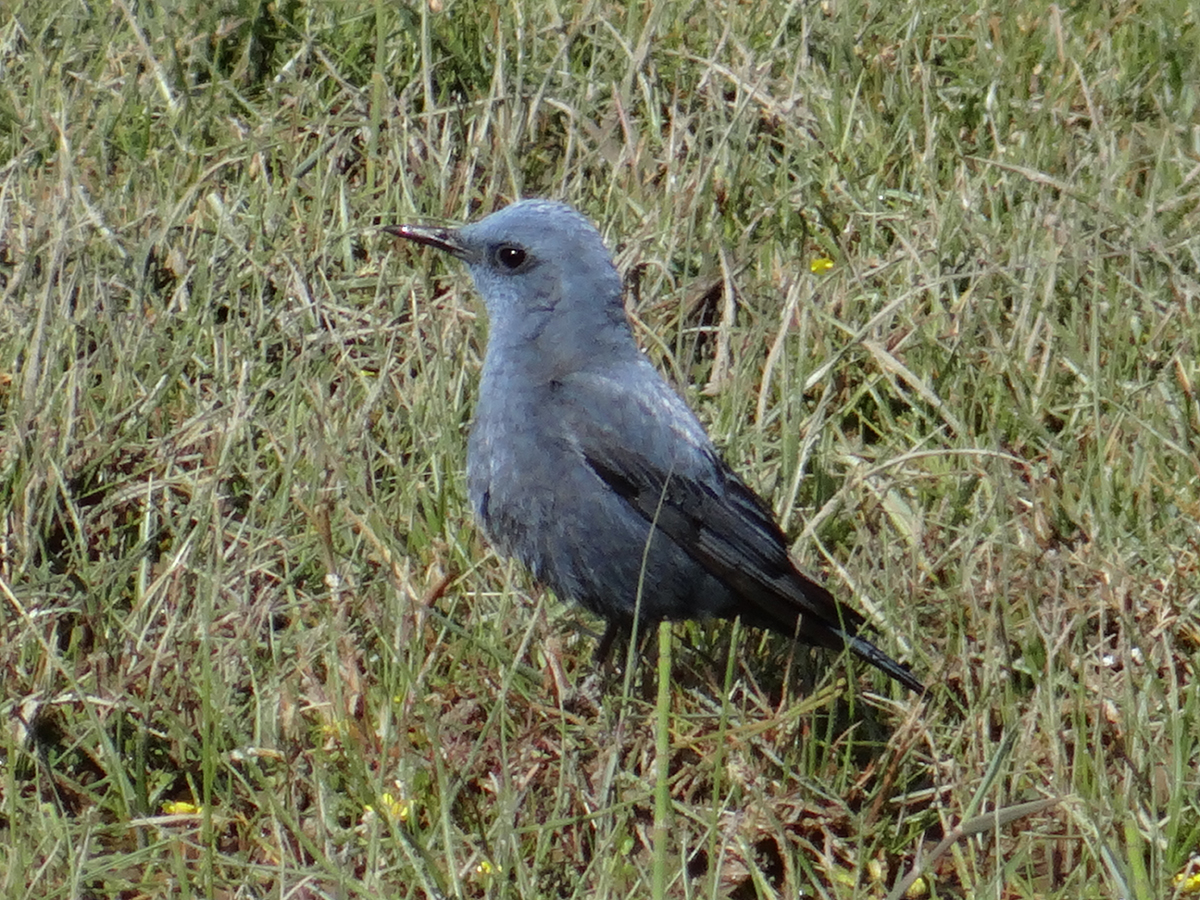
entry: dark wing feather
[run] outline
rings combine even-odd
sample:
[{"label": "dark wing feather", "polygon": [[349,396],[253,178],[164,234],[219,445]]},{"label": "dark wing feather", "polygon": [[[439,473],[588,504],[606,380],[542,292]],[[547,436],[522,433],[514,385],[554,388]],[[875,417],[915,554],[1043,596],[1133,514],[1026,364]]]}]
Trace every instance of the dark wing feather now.
[{"label": "dark wing feather", "polygon": [[859,614],[840,604],[826,589],[798,572],[787,552],[786,539],[763,502],[714,455],[711,461],[713,481],[702,481],[676,472],[666,475],[646,463],[640,455],[622,446],[583,447],[585,460],[603,481],[713,576],[726,585],[748,605],[743,612],[752,624],[763,625],[823,646],[839,649],[846,643],[843,635],[853,635],[864,622]]},{"label": "dark wing feather", "polygon": [[710,450],[710,477],[702,480],[682,473],[664,474],[637,453],[611,442],[580,442],[584,458],[599,478],[714,577],[731,589],[748,607],[737,611],[751,624],[772,629],[820,646],[841,650],[843,646],[916,692],[924,692],[924,686],[905,668],[856,633],[865,621],[860,614],[838,602],[828,590],[802,574],[789,559],[786,539],[766,504]]}]

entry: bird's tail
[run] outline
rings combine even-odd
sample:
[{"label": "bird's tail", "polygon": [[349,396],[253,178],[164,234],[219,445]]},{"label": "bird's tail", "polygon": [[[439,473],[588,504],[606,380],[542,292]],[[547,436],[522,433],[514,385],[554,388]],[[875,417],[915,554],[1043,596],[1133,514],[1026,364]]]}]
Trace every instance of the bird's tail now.
[{"label": "bird's tail", "polygon": [[833,629],[842,639],[851,652],[915,692],[922,694],[926,689],[923,683],[912,674],[908,667],[894,660],[869,641],[856,635],[848,635],[836,629]]}]

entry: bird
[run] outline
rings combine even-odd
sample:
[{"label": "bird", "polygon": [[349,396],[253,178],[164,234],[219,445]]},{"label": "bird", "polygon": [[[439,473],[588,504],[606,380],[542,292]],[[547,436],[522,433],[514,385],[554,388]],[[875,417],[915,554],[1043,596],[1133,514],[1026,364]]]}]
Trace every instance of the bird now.
[{"label": "bird", "polygon": [[797,567],[770,506],[727,465],[695,414],[638,346],[623,303],[622,280],[599,231],[588,218],[563,201],[524,198],[461,228],[411,224],[382,226],[386,233],[445,252],[465,263],[487,311],[488,335],[467,452],[467,494],[477,525],[496,552],[524,564],[538,582],[607,621],[596,655],[602,661],[616,636],[640,622],[741,618],[744,624],[835,651],[848,650],[917,694],[926,688],[912,672],[861,635],[866,619]]}]

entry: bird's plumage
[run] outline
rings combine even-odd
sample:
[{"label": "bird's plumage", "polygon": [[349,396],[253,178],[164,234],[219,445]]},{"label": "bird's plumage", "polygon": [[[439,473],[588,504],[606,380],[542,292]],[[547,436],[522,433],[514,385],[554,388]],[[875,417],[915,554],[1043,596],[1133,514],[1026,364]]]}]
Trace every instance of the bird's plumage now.
[{"label": "bird's plumage", "polygon": [[524,563],[542,583],[616,624],[629,624],[636,609],[645,621],[741,616],[745,622],[837,650],[845,647],[917,692],[924,688],[911,673],[857,634],[865,620],[796,568],[771,510],[722,460],[697,418],[638,349],[623,308],[620,279],[599,233],[586,218],[565,204],[533,199],[519,202],[459,230],[399,225],[390,232],[447,251],[466,262],[489,313],[489,338],[468,452],[468,492],[477,520],[495,549]]}]

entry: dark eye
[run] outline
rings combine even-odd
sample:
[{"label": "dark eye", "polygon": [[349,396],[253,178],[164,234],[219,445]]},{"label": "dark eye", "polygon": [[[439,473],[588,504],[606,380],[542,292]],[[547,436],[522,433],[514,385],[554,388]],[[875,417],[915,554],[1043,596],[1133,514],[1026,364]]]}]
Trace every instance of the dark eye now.
[{"label": "dark eye", "polygon": [[527,254],[525,250],[517,246],[509,245],[502,245],[494,252],[494,259],[499,266],[510,271],[514,271],[521,267],[527,258]]}]

